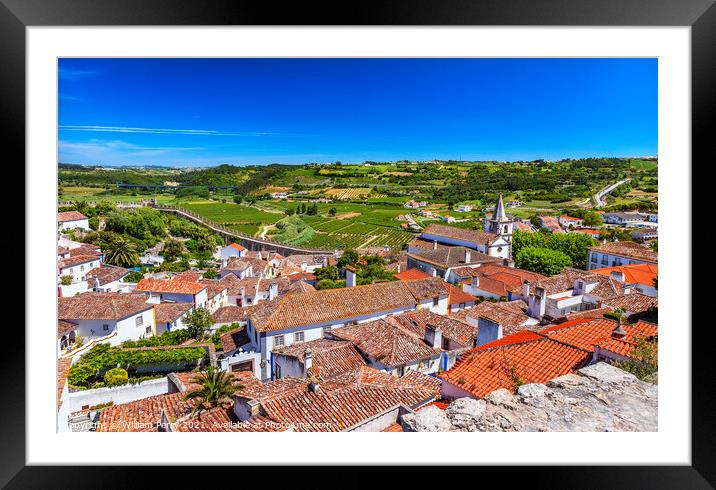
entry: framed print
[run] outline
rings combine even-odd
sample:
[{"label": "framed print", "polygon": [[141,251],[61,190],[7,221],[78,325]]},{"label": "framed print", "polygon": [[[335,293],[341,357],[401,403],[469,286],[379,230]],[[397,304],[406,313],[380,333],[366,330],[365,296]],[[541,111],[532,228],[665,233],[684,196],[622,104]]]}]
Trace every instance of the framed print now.
[{"label": "framed print", "polygon": [[713,153],[707,133],[713,112],[715,7],[708,0],[672,4],[632,1],[439,4],[361,6],[350,19],[316,7],[272,9],[246,2],[130,3],[4,0],[0,9],[5,143],[26,166],[25,345],[4,355],[5,424],[2,484],[12,488],[52,485],[81,473],[86,481],[128,487],[141,473],[121,471],[124,465],[170,465],[181,478],[187,465],[483,465],[525,465],[516,474],[562,479],[564,486],[713,486],[713,422],[707,328],[692,328],[692,173]]}]

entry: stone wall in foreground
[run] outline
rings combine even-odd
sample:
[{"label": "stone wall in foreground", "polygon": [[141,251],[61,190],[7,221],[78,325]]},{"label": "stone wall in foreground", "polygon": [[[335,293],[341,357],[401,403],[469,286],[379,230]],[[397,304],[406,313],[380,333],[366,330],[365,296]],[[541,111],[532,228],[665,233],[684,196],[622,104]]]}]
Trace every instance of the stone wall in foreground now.
[{"label": "stone wall in foreground", "polygon": [[432,431],[444,432],[455,431],[500,431],[505,432],[524,431],[605,432],[657,431],[657,385],[641,381],[631,374],[602,362],[581,369],[574,374],[565,375],[544,384],[528,384],[520,386],[515,395],[504,389],[497,390],[480,400],[462,398],[455,400],[444,410],[431,406],[402,417],[401,424],[405,431],[419,432]]}]

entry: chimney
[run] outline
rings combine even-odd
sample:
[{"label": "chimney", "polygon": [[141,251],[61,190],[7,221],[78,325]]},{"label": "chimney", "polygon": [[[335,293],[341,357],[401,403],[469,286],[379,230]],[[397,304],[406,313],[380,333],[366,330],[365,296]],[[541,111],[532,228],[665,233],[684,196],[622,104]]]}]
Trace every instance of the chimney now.
[{"label": "chimney", "polygon": [[430,324],[426,324],[424,337],[427,344],[434,348],[441,348],[442,344],[442,332],[440,327]]},{"label": "chimney", "polygon": [[617,320],[617,327],[613,330],[612,335],[612,337],[618,339],[622,339],[626,337],[627,333],[624,329],[620,320]]},{"label": "chimney", "polygon": [[624,283],[625,281],[625,277],[624,272],[620,271],[613,271],[610,273],[610,277],[615,280]]},{"label": "chimney", "polygon": [[246,298],[245,293],[245,288],[241,286],[240,291],[241,305],[244,306],[245,306],[245,302]]},{"label": "chimney", "polygon": [[347,266],[346,269],[346,287],[354,287],[356,284],[356,274],[355,269],[351,266]]},{"label": "chimney", "polygon": [[433,240],[433,250],[437,250],[438,246],[438,244],[437,240]]},{"label": "chimney", "polygon": [[465,263],[469,263],[471,259],[471,252],[469,249],[465,249],[464,252],[464,261]]},{"label": "chimney", "polygon": [[437,276],[437,272],[435,268],[430,266],[429,273],[432,277],[436,277]]},{"label": "chimney", "polygon": [[306,348],[304,352],[304,368],[307,373],[312,367],[312,353],[310,349],[311,348]]},{"label": "chimney", "polygon": [[529,281],[525,280],[522,285],[522,297],[526,299],[529,295],[530,291],[530,285]]},{"label": "chimney", "polygon": [[275,299],[278,295],[278,285],[276,282],[272,282],[269,287],[269,301],[271,301]]},{"label": "chimney", "polygon": [[477,288],[479,285],[480,281],[478,276],[473,276],[472,279],[471,284],[472,288]]}]

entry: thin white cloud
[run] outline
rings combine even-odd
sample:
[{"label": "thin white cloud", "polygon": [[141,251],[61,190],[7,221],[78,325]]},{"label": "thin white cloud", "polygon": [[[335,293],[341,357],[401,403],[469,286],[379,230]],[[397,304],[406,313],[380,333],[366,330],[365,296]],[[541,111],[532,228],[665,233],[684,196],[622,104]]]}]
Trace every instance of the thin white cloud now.
[{"label": "thin white cloud", "polygon": [[68,131],[101,132],[126,133],[161,134],[196,135],[225,136],[262,136],[274,134],[269,132],[233,132],[209,130],[191,129],[146,128],[136,127],[110,126],[61,125],[60,125],[58,129]]}]

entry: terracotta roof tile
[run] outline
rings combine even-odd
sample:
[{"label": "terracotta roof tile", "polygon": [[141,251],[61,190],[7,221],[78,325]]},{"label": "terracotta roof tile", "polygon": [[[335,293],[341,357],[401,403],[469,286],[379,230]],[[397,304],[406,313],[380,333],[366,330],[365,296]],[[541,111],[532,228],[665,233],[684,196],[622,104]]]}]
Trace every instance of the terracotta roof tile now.
[{"label": "terracotta roof tile", "polygon": [[[440,248],[436,250],[426,250],[407,253],[408,257],[420,262],[429,264],[444,269],[469,264],[482,264],[492,262],[501,262],[503,259],[499,257],[495,257],[464,247],[457,246],[457,247]],[[465,253],[467,250],[470,254],[470,258],[466,263],[465,259]]]},{"label": "terracotta roof tile", "polygon": [[642,260],[654,263],[658,263],[658,253],[648,247],[632,242],[609,242],[589,248],[593,251],[626,257],[634,259]]},{"label": "terracotta roof tile", "polygon": [[166,302],[167,303],[154,304],[155,320],[157,324],[162,324],[174,322],[176,320],[193,307],[193,303],[185,302],[178,302],[174,303]]},{"label": "terracotta roof tile", "polygon": [[129,274],[130,270],[120,267],[102,264],[100,266],[92,269],[86,274],[86,280],[91,281],[98,280],[100,286],[102,286],[121,279]]},{"label": "terracotta roof tile", "polygon": [[470,325],[465,319],[461,320],[448,316],[441,315],[434,313],[427,309],[420,309],[390,316],[385,318],[386,321],[399,326],[404,329],[409,331],[420,339],[424,338],[426,327],[428,324],[439,327],[442,331],[442,336],[466,347],[471,347],[474,341],[477,337],[477,327]]},{"label": "terracotta roof tile", "polygon": [[431,276],[424,272],[418,269],[413,268],[402,272],[394,274],[394,278],[395,277],[400,280],[412,280],[430,278]]},{"label": "terracotta roof tile", "polygon": [[303,367],[305,363],[305,349],[310,349],[312,356],[312,366],[315,374],[324,380],[329,379],[347,371],[352,371],[366,363],[351,342],[328,339],[317,339],[309,342],[296,343],[290,346],[272,350],[274,355],[281,355],[296,358]]},{"label": "terracotta roof tile", "polygon": [[658,264],[633,264],[629,265],[592,269],[590,272],[597,274],[605,275],[609,276],[613,272],[621,272],[624,274],[625,282],[631,284],[635,283],[653,286],[654,281],[658,276]]},{"label": "terracotta roof tile", "polygon": [[166,414],[170,422],[188,414],[194,405],[193,400],[183,401],[184,392],[170,394],[158,395],[126,403],[114,405],[101,410],[97,427],[97,432],[158,432],[157,426],[161,420],[162,412]]},{"label": "terracotta roof tile", "polygon": [[58,212],[58,222],[63,222],[74,221],[86,219],[88,217],[77,211],[65,211],[63,212]]},{"label": "terracotta roof tile", "polygon": [[[594,345],[599,343],[603,340],[610,338],[618,324],[616,320],[606,319],[577,319],[546,328],[541,333],[552,339],[592,352],[594,351]],[[622,326],[627,333],[628,338],[639,335],[653,336],[657,334],[657,326],[648,322],[640,321],[635,324],[622,324]]]},{"label": "terracotta roof tile", "polygon": [[387,366],[396,367],[415,362],[434,358],[440,355],[441,348],[432,348],[416,335],[411,335],[403,329],[385,320],[381,319],[375,321],[346,326],[331,331],[331,336],[350,341],[362,352],[374,359]]},{"label": "terracotta roof tile", "polygon": [[615,308],[619,308],[634,313],[638,313],[646,311],[651,307],[658,307],[658,299],[636,292],[632,292],[616,296],[602,300],[602,304],[608,306]]},{"label": "terracotta roof tile", "polygon": [[497,238],[496,234],[486,232],[478,230],[473,230],[436,224],[431,224],[424,230],[423,234],[430,234],[444,237],[457,239],[480,244],[490,243]]},{"label": "terracotta roof tile", "polygon": [[152,308],[154,306],[136,295],[132,295],[117,293],[100,293],[89,292],[76,296],[59,298],[59,309],[58,318],[64,320],[118,320]]},{"label": "terracotta roof tile", "polygon": [[439,294],[441,290],[446,295],[445,283],[439,277],[416,281],[398,281],[346,288],[314,291],[280,296],[276,301],[260,303],[248,313],[252,324],[258,331],[269,331],[307,325],[324,323],[402,308],[413,308],[419,300]]},{"label": "terracotta roof tile", "polygon": [[57,339],[59,339],[66,334],[76,329],[79,326],[75,323],[63,320],[58,320]]},{"label": "terracotta roof tile", "polygon": [[497,389],[504,388],[514,392],[518,383],[545,383],[551,379],[573,372],[587,364],[591,358],[591,354],[587,351],[555,341],[549,338],[533,332],[522,331],[469,351],[460,358],[451,369],[440,375],[442,379],[478,397],[483,397]]},{"label": "terracotta roof tile", "polygon": [[184,278],[177,276],[169,279],[163,279],[143,278],[136,285],[135,290],[140,291],[164,293],[187,294],[195,294],[207,288],[206,285],[198,282],[192,278]]}]

